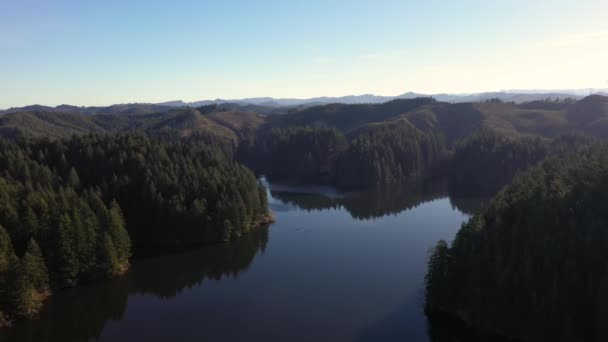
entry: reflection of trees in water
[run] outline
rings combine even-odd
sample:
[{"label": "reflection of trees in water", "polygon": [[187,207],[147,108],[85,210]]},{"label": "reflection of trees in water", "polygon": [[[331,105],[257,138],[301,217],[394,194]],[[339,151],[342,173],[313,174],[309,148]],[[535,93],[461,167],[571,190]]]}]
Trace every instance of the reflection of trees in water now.
[{"label": "reflection of trees in water", "polygon": [[356,219],[366,219],[379,218],[388,215],[395,215],[407,210],[413,209],[423,203],[438,199],[444,197],[447,192],[447,185],[445,181],[434,181],[432,182],[422,182],[375,188],[368,191],[353,194],[344,198],[342,202],[345,209]]},{"label": "reflection of trees in water", "polygon": [[[360,333],[356,340],[358,342],[397,341],[421,341],[428,340],[432,342],[514,342],[516,341],[496,335],[484,333],[472,328],[450,315],[433,312],[426,312],[422,317],[420,316],[424,300],[424,291],[420,288],[420,292],[416,293],[390,313],[367,326]],[[427,329],[419,329],[425,325]]]},{"label": "reflection of trees in water", "polygon": [[[342,207],[350,213],[354,219],[370,219],[382,217],[388,215],[395,215],[407,210],[414,208],[423,203],[448,196],[448,185],[446,180],[431,181],[396,185],[374,188],[366,191],[350,193],[343,197],[331,197],[321,194],[301,193],[282,191],[273,191],[271,196],[285,203],[296,206],[301,209],[309,211],[335,209]],[[471,214],[483,203],[483,199],[475,198],[460,197],[451,199],[452,206],[465,213]]]},{"label": "reflection of trees in water", "polygon": [[454,208],[465,214],[472,215],[477,211],[482,208],[488,203],[489,199],[488,197],[454,197],[450,195],[450,202],[453,208]]},{"label": "reflection of trees in water", "polygon": [[456,319],[452,316],[438,313],[427,313],[427,331],[431,342],[484,342],[488,341],[497,342],[514,342],[518,340],[508,339],[497,335],[484,333],[468,326],[461,321]]},{"label": "reflection of trees in water", "polygon": [[327,210],[341,208],[340,199],[338,198],[334,198],[326,196],[322,194],[312,193],[300,193],[288,191],[272,191],[271,194],[273,198],[280,200],[280,201],[289,205],[295,206],[300,209],[308,211]]},{"label": "reflection of trees in water", "polygon": [[164,298],[170,298],[176,296],[183,289],[199,285],[205,278],[219,280],[225,276],[236,276],[249,267],[258,251],[264,252],[268,238],[268,228],[261,228],[244,235],[234,242],[209,246],[192,252],[176,254],[142,261],[130,273],[135,282],[135,292],[142,293],[151,293]]},{"label": "reflection of trees in water", "polygon": [[55,341],[59,342],[78,341],[86,341],[100,336],[107,321],[123,319],[130,295],[141,293],[148,293],[164,298],[171,298],[180,293],[183,289],[193,287],[208,279],[218,280],[225,276],[236,276],[250,266],[257,253],[264,251],[268,240],[268,228],[259,228],[233,242],[211,246],[195,251],[136,261],[128,274],[121,278],[98,282],[56,294],[44,308],[40,319],[20,321],[12,328],[0,330],[0,341]]}]

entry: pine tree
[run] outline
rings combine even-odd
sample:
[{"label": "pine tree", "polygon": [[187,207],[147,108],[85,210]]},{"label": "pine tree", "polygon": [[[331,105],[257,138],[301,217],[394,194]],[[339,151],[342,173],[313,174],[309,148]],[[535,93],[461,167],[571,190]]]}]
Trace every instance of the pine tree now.
[{"label": "pine tree", "polygon": [[230,220],[229,219],[225,219],[223,225],[221,233],[220,241],[224,241],[224,242],[228,241],[232,238],[232,234],[233,226]]},{"label": "pine tree", "polygon": [[446,294],[444,284],[447,283],[447,274],[449,263],[449,250],[447,242],[444,240],[440,240],[432,251],[428,261],[428,272],[425,277],[425,281],[427,297],[430,300],[436,300],[440,298],[443,299]]},{"label": "pine tree", "polygon": [[40,249],[32,238],[28,244],[27,250],[23,257],[20,261],[11,286],[12,290],[12,312],[18,317],[32,317],[36,315],[42,307],[48,288],[48,275],[46,266]]},{"label": "pine tree", "polygon": [[96,263],[96,252],[97,236],[99,233],[99,223],[94,213],[84,200],[79,200],[78,204],[78,208],[74,211],[73,216],[79,218],[82,232],[77,246],[81,273],[85,276],[90,276],[94,274]]},{"label": "pine tree", "polygon": [[48,290],[49,286],[49,281],[48,272],[42,252],[40,248],[34,239],[30,239],[26,252],[21,260],[21,266],[22,270],[27,276],[33,287],[40,292],[44,292]]},{"label": "pine tree", "polygon": [[80,177],[79,177],[77,172],[76,171],[73,167],[71,167],[69,172],[68,179],[68,185],[69,185],[74,188],[78,188],[78,187],[80,184]]},{"label": "pine tree", "polygon": [[[12,244],[10,237],[3,226],[0,224],[0,274],[8,270],[13,258],[15,258],[15,256]],[[0,291],[3,289],[0,287]]]},{"label": "pine tree", "polygon": [[11,274],[16,268],[18,260],[14,252],[11,240],[4,227],[0,225],[0,311],[7,305],[10,293],[11,281]]},{"label": "pine tree", "polygon": [[57,244],[56,248],[57,258],[56,262],[57,264],[57,282],[62,286],[72,286],[76,285],[79,268],[78,260],[73,248],[71,231],[72,229],[72,225],[70,217],[66,214],[65,214],[60,217],[57,235]]},{"label": "pine tree", "polygon": [[131,244],[129,236],[125,228],[125,224],[121,209],[116,201],[112,201],[109,211],[110,217],[110,226],[108,227],[108,231],[115,247],[116,257],[118,261],[124,269],[128,268],[128,261],[131,255]]},{"label": "pine tree", "polygon": [[22,219],[23,228],[21,234],[28,236],[36,236],[38,232],[39,228],[39,221],[37,216],[33,209],[30,205],[29,201],[28,201],[26,209]]},{"label": "pine tree", "polygon": [[104,232],[101,237],[98,245],[98,249],[97,262],[99,270],[108,276],[113,276],[119,273],[119,262],[117,256],[116,250],[113,241],[108,232]]}]

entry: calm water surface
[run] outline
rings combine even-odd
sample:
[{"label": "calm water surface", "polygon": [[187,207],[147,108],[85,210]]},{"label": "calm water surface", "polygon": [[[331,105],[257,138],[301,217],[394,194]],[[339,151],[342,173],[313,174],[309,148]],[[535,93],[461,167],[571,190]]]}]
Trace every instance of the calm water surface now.
[{"label": "calm water surface", "polygon": [[15,327],[0,332],[0,340],[22,341],[239,341],[438,341],[423,311],[423,282],[428,251],[440,239],[452,240],[460,225],[468,216],[457,208],[468,211],[475,206],[471,201],[450,199],[439,185],[375,191],[357,194],[341,195],[333,191],[323,194],[275,185],[269,201],[276,218],[276,223],[232,243],[209,247],[196,251],[133,262],[132,271],[123,278],[97,283],[56,294],[45,308],[39,320],[19,322]]}]

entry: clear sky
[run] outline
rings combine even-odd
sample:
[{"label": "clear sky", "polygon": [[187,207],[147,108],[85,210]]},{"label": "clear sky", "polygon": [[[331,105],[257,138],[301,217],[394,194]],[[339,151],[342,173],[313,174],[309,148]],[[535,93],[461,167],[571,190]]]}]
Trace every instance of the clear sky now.
[{"label": "clear sky", "polygon": [[514,89],[606,88],[608,79],[608,0],[526,0],[498,1],[482,0],[438,1],[343,1],[321,0],[293,1],[176,1],[0,0],[0,108],[33,104],[109,105],[114,103],[254,97],[258,96],[291,97],[335,96],[370,93],[393,96],[407,91],[429,93],[458,93]]}]

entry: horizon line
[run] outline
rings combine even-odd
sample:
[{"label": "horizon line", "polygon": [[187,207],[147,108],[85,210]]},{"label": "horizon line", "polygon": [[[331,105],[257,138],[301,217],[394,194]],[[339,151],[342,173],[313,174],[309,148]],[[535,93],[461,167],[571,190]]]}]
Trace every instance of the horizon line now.
[{"label": "horizon line", "polygon": [[[381,95],[372,93],[352,94],[333,96],[326,95],[307,97],[284,97],[258,96],[235,98],[226,98],[204,99],[189,101],[181,99],[168,100],[153,102],[145,101],[125,102],[115,103],[104,105],[80,105],[65,103],[54,105],[35,103],[18,106],[13,106],[6,108],[0,108],[0,111],[4,111],[19,108],[34,106],[38,106],[54,108],[62,106],[68,106],[84,108],[101,107],[101,108],[122,105],[163,105],[164,103],[181,102],[186,105],[208,101],[212,102],[217,101],[222,101],[228,103],[232,101],[241,101],[261,99],[302,101],[318,99],[372,96],[376,97],[395,98],[410,94],[414,94],[420,97],[449,96],[470,96],[497,93],[509,93],[525,95],[532,95],[553,94],[579,96],[602,95],[608,93],[608,88],[572,88],[550,89],[529,89],[522,88],[518,89],[503,89],[490,91],[468,92],[453,92],[421,93],[414,91],[408,91],[395,95]],[[588,91],[590,93],[581,94]]]}]

